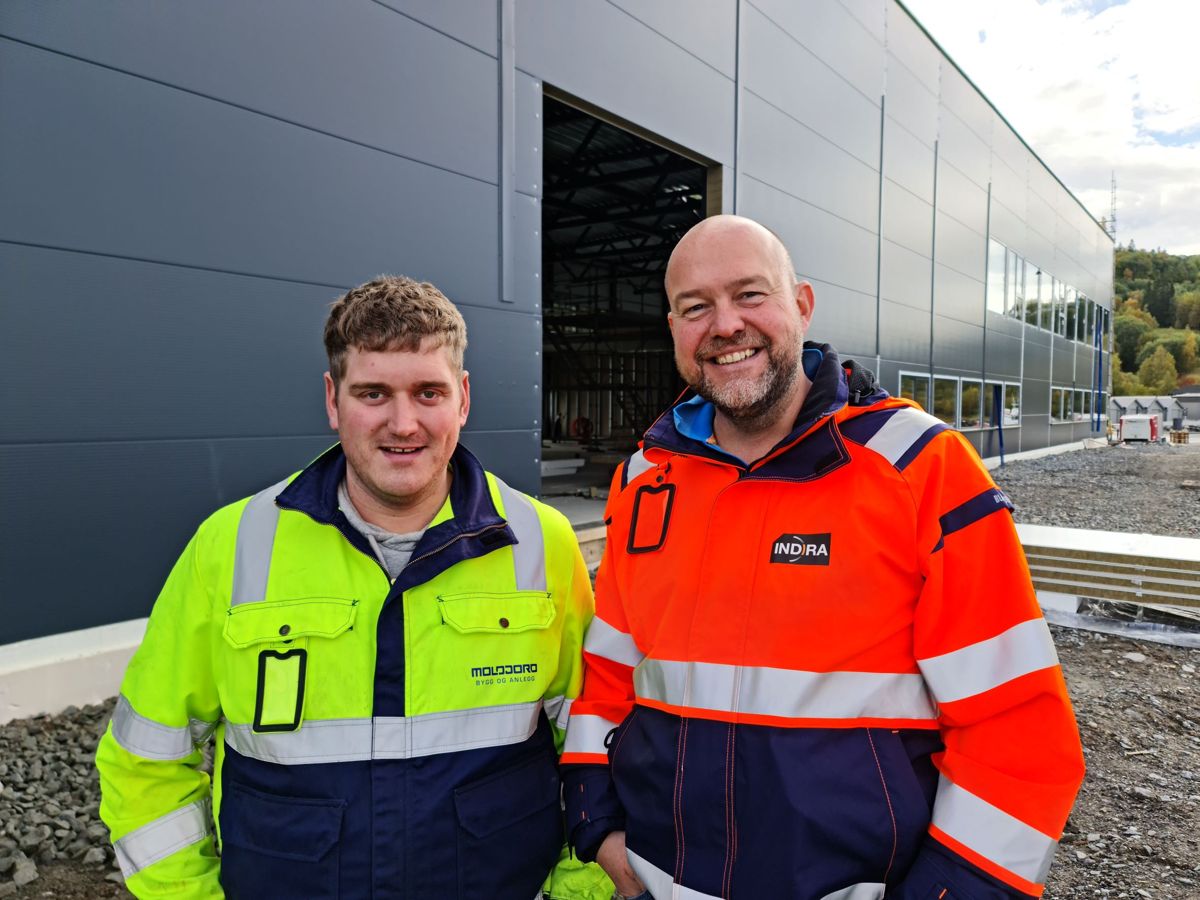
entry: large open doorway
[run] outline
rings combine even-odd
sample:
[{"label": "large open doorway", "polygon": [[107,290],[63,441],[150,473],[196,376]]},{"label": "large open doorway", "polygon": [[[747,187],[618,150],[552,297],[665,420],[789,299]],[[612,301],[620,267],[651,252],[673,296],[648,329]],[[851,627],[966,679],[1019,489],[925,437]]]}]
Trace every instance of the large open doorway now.
[{"label": "large open doorway", "polygon": [[710,167],[577,102],[548,93],[544,99],[542,238],[544,338],[543,416],[545,445],[543,453],[543,492],[570,491],[587,483],[586,470],[573,480],[561,480],[592,461],[602,474],[611,458],[624,455],[683,387],[674,368],[662,281],[669,253],[681,235],[710,211]]}]

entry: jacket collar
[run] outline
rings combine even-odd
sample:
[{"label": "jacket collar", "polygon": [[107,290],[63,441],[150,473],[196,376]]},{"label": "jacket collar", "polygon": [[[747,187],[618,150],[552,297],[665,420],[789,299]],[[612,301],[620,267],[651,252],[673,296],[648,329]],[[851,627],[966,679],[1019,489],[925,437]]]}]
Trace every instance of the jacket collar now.
[{"label": "jacket collar", "polygon": [[[412,560],[396,581],[414,584],[427,580],[458,560],[480,555],[498,547],[516,543],[515,537],[493,501],[484,469],[475,456],[459,443],[450,460],[452,475],[450,492],[446,503],[433,520],[413,552]],[[335,526],[355,548],[374,559],[374,553],[365,537],[351,526],[338,504],[338,486],[345,477],[346,459],[340,443],[330,448],[302,471],[276,499],[279,507],[301,512],[320,523]]]}]

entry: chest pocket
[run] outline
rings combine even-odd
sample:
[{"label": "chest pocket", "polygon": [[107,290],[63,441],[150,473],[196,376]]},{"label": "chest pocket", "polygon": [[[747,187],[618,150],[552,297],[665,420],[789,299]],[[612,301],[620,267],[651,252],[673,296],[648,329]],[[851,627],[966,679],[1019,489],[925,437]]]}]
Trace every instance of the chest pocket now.
[{"label": "chest pocket", "polygon": [[255,664],[255,706],[253,729],[257,732],[280,732],[297,730],[302,720],[308,659],[308,642],[314,638],[334,639],[353,628],[358,601],[338,598],[305,598],[277,602],[240,604],[230,608],[222,634],[227,644],[239,651],[249,651],[255,658],[243,664]]},{"label": "chest pocket", "polygon": [[442,622],[461,634],[485,633],[492,634],[514,634],[548,628],[555,618],[556,610],[549,593],[542,591],[511,591],[507,592],[476,592],[438,595],[438,604]]}]

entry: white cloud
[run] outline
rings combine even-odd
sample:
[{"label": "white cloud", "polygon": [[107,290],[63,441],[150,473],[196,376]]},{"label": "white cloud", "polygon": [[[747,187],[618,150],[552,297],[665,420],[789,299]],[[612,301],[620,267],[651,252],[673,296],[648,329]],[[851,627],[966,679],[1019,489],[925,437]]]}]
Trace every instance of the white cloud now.
[{"label": "white cloud", "polygon": [[1200,253],[1200,83],[1194,56],[1195,37],[1200,31],[1200,3],[1171,0],[1003,0],[904,0],[910,10],[1055,173],[1098,218],[1109,214],[1111,173],[1115,171],[1118,189],[1118,240],[1179,253]]}]

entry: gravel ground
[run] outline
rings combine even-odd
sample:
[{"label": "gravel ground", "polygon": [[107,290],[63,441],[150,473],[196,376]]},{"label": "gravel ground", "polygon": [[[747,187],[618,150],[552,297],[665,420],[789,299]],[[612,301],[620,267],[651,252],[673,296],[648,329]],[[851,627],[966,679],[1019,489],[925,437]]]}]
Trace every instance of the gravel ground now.
[{"label": "gravel ground", "polygon": [[[1047,884],[1046,898],[1200,898],[1200,724],[1195,702],[1199,651],[1074,630],[1053,628],[1083,736],[1088,772]],[[98,785],[91,758],[112,709],[111,703],[0,725],[0,897],[54,897],[75,900],[126,896],[98,810]],[[1179,447],[1100,448],[1010,464],[992,474],[1015,502],[1017,521],[1107,530],[1200,537],[1200,492],[1179,488],[1180,481],[1200,479],[1200,443]]]}]

